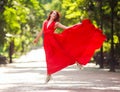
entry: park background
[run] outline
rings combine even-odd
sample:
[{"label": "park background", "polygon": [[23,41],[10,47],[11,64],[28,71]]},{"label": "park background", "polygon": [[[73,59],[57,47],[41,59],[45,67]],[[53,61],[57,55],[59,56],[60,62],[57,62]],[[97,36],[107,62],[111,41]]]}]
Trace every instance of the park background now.
[{"label": "park background", "polygon": [[[103,32],[107,37],[107,39],[103,45],[101,49],[97,50],[94,56],[91,60],[91,62],[96,62],[94,63],[99,64],[100,68],[109,68],[109,72],[110,71],[114,72],[115,70],[120,68],[120,1],[118,0],[0,0],[0,63],[12,63],[14,62],[13,58],[17,58],[31,50],[37,48],[42,47],[42,37],[39,42],[36,46],[33,45],[33,41],[36,36],[41,29],[42,25],[42,22],[46,19],[48,14],[51,10],[55,10],[59,11],[61,15],[61,19],[60,22],[65,25],[69,26],[82,21],[83,19],[88,18],[90,19],[95,26],[100,28],[104,31]],[[56,32],[60,33],[62,30],[57,29]]]}]

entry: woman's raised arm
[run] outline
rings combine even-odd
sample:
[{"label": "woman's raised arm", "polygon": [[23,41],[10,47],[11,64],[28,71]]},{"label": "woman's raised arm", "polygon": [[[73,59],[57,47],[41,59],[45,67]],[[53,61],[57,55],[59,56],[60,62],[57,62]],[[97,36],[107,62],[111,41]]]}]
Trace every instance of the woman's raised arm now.
[{"label": "woman's raised arm", "polygon": [[34,43],[37,43],[39,39],[42,35],[43,33],[44,24],[43,22],[42,29],[38,34],[34,40]]}]

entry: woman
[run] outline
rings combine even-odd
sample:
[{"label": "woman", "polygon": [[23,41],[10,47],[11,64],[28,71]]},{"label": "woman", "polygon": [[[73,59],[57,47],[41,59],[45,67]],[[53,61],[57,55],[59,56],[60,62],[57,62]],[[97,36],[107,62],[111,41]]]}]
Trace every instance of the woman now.
[{"label": "woman", "polygon": [[[35,37],[34,43],[37,43],[40,37],[44,34],[44,48],[46,56],[47,70],[47,75],[46,82],[50,81],[51,75],[52,74],[58,71],[59,71],[64,68],[77,62],[78,65],[86,65],[90,60],[94,53],[96,49],[100,48],[102,44],[106,38],[99,29],[94,27],[94,26],[90,21],[89,19],[83,20],[81,24],[80,23],[72,26],[73,27],[69,27],[65,26],[59,22],[59,20],[60,16],[58,12],[54,10],[55,11],[51,11],[47,19],[43,22],[42,31],[40,31],[36,38]],[[54,32],[56,28],[60,28],[64,30],[62,33],[58,34],[54,33]]]}]

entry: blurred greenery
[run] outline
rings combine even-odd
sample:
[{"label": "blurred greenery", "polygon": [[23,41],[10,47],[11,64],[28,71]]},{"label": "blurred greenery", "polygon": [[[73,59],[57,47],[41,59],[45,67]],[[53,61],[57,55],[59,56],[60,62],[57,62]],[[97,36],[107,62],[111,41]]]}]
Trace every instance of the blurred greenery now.
[{"label": "blurred greenery", "polygon": [[[0,31],[0,54],[7,56],[10,41],[13,40],[14,40],[15,46],[14,50],[15,48],[14,56],[16,57],[28,51],[32,48],[34,47],[33,44],[33,40],[37,34],[41,29],[42,23],[46,18],[48,14],[51,10],[56,10],[60,12],[61,14],[61,23],[67,26],[69,26],[82,21],[84,18],[88,18],[98,27],[100,27],[101,22],[101,18],[102,16],[103,29],[103,33],[106,34],[107,38],[107,40],[104,44],[103,47],[103,51],[105,51],[110,52],[111,42],[111,5],[115,6],[114,7],[114,37],[115,55],[119,55],[120,57],[120,54],[118,54],[120,50],[120,20],[120,1],[118,0],[112,0],[115,2],[113,3],[112,4],[111,0],[0,0],[0,26],[1,24]],[[42,39],[41,39],[39,44],[37,46],[41,45],[42,43]],[[102,1],[102,6],[100,11],[100,4]],[[62,30],[58,30],[59,33]]]}]

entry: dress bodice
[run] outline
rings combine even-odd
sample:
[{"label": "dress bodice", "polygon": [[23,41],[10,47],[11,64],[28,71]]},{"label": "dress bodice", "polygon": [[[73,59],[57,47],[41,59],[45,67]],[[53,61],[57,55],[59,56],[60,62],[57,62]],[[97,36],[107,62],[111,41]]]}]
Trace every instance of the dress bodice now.
[{"label": "dress bodice", "polygon": [[48,27],[47,24],[48,26],[48,22],[47,19],[44,23],[44,28],[43,26],[44,34],[49,33],[53,33],[55,30],[55,23],[57,23],[53,21],[53,23],[52,21]]}]

